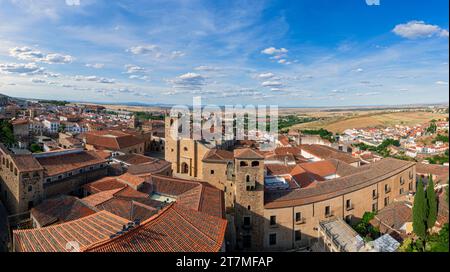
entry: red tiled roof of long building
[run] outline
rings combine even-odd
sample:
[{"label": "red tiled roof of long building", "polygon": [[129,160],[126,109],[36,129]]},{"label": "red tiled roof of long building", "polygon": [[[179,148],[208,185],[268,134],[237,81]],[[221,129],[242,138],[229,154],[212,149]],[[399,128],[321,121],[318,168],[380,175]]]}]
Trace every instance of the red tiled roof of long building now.
[{"label": "red tiled roof of long building", "polygon": [[83,248],[88,247],[97,242],[107,239],[112,235],[122,230],[123,225],[127,224],[129,221],[106,211],[101,211],[82,218],[57,225],[37,229],[17,230],[13,230],[14,250],[21,252],[68,252],[72,250],[70,245],[76,244]]},{"label": "red tiled roof of long building", "polygon": [[85,133],[86,140],[87,144],[89,144],[98,147],[114,150],[120,150],[120,149],[140,144],[145,141],[133,135],[119,131],[115,130],[107,130],[105,131],[97,131]]},{"label": "red tiled roof of long building", "polygon": [[83,151],[78,153],[55,155],[56,156],[40,157],[35,158],[39,163],[45,170],[46,176],[52,176],[82,168],[92,165],[106,163],[106,160],[97,155],[96,151]]},{"label": "red tiled roof of long building", "polygon": [[85,249],[84,251],[91,252],[217,252],[221,250],[223,244],[227,221],[223,219],[190,209],[180,204],[175,203],[170,205],[162,210],[157,214],[145,221],[139,226],[122,235],[112,239],[107,239],[92,246]]}]

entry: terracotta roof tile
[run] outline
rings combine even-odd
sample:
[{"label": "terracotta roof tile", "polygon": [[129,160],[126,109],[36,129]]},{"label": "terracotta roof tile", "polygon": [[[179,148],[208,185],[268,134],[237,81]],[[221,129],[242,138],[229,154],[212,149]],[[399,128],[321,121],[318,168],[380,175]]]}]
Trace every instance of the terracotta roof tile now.
[{"label": "terracotta roof tile", "polygon": [[110,240],[106,240],[86,249],[86,251],[93,252],[218,252],[222,247],[227,223],[226,220],[212,216],[187,208],[182,205],[174,203],[170,205],[155,215],[144,222],[139,226],[122,235]]},{"label": "terracotta roof tile", "polygon": [[13,235],[15,250],[21,252],[67,252],[72,250],[70,243],[75,243],[79,245],[81,249],[88,247],[97,242],[107,239],[112,235],[122,230],[122,226],[127,224],[128,220],[124,219],[106,211],[100,211],[100,212],[75,220],[52,226],[37,229],[19,230],[14,230]]},{"label": "terracotta roof tile", "polygon": [[65,222],[70,221],[90,215],[95,213],[96,211],[85,204],[79,199],[77,197],[61,195],[57,197],[45,200],[37,206],[31,209],[31,214],[41,227],[43,227],[52,224],[57,224]]},{"label": "terracotta roof tile", "polygon": [[103,130],[101,131],[97,131],[89,132],[85,133],[86,143],[100,148],[112,150],[117,150],[141,144],[145,141],[136,136],[119,131],[115,130]]},{"label": "terracotta roof tile", "polygon": [[225,150],[217,149],[212,149],[206,153],[203,159],[203,161],[210,162],[224,162],[233,161],[234,157],[234,156],[233,152]]},{"label": "terracotta roof tile", "polygon": [[235,158],[244,159],[264,159],[264,156],[260,155],[257,151],[250,148],[240,148],[238,149],[234,149],[234,156]]},{"label": "terracotta roof tile", "polygon": [[386,158],[379,161],[360,167],[353,167],[353,173],[333,179],[317,183],[314,187],[281,192],[265,192],[265,207],[269,209],[273,208],[288,207],[307,204],[314,202],[320,201],[341,195],[376,183],[388,177],[406,170],[413,167],[416,163],[390,158]]},{"label": "terracotta roof tile", "polygon": [[[37,157],[36,159],[41,166],[44,167],[47,176],[54,176],[63,173],[98,164],[106,163],[106,161],[97,155],[96,151],[80,151],[82,152],[67,154],[56,155],[45,157]],[[38,154],[43,156],[43,153]]]},{"label": "terracotta roof tile", "polygon": [[337,159],[345,162],[349,164],[360,161],[359,160],[359,159],[353,157],[349,154],[324,145],[310,144],[312,145],[300,145],[300,149],[301,149],[322,159]]}]

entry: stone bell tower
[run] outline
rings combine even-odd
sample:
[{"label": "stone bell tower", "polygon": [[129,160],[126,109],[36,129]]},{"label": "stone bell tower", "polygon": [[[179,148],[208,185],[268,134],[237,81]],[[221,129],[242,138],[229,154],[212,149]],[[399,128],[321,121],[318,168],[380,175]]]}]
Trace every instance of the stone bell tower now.
[{"label": "stone bell tower", "polygon": [[264,234],[263,228],[264,224],[264,157],[248,147],[243,149],[238,149],[234,150],[235,168],[235,217],[237,244],[240,249],[247,250],[257,250],[263,248]]}]

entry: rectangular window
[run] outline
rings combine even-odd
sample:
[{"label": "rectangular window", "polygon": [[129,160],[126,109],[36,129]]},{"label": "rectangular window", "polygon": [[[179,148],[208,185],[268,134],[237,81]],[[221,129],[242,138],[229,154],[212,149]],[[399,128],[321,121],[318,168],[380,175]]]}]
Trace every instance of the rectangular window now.
[{"label": "rectangular window", "polygon": [[410,182],[408,188],[409,186],[409,191],[412,191],[413,189],[413,188],[412,184],[413,186],[412,182]]},{"label": "rectangular window", "polygon": [[276,234],[272,233],[274,234],[270,234],[269,237],[269,245],[276,245]]},{"label": "rectangular window", "polygon": [[276,225],[276,216],[270,216],[270,224],[271,226]]},{"label": "rectangular window", "polygon": [[399,191],[400,196],[401,195],[404,194],[404,190],[402,187]]},{"label": "rectangular window", "polygon": [[298,241],[302,239],[301,235],[302,235],[300,230],[296,230],[295,233],[295,241]]},{"label": "rectangular window", "polygon": [[348,210],[352,208],[352,204],[350,199],[349,199],[347,200],[346,201],[346,209]]},{"label": "rectangular window", "polygon": [[384,200],[384,206],[387,206],[389,203],[389,197],[386,197]]},{"label": "rectangular window", "polygon": [[325,209],[325,216],[327,217],[331,215],[331,213],[330,206],[326,206]]},{"label": "rectangular window", "polygon": [[302,216],[301,212],[297,212],[295,215],[295,221],[297,222],[301,222],[302,220]]},{"label": "rectangular window", "polygon": [[376,212],[377,210],[377,203],[373,203],[372,206],[372,212]]},{"label": "rectangular window", "polygon": [[251,223],[250,218],[249,216],[245,216],[243,219],[243,225],[246,226],[250,226]]},{"label": "rectangular window", "polygon": [[385,193],[389,193],[390,192],[390,188],[388,184],[385,184],[385,188],[384,186],[385,190]]}]

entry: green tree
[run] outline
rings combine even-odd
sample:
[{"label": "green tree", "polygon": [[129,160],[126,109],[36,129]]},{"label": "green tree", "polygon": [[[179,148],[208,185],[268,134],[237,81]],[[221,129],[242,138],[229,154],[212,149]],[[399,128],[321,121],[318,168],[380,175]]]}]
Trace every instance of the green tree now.
[{"label": "green tree", "polygon": [[430,174],[428,185],[426,191],[427,211],[427,228],[430,229],[434,226],[437,219],[437,206],[436,195],[434,189],[434,183],[432,179],[432,176]]},{"label": "green tree", "polygon": [[427,128],[427,132],[432,134],[436,133],[437,127],[436,122],[435,124],[436,120],[432,120],[429,127]]},{"label": "green tree", "polygon": [[41,147],[38,144],[34,143],[30,145],[30,151],[34,153],[39,153],[43,151]]},{"label": "green tree", "polygon": [[0,142],[4,143],[7,145],[14,145],[16,142],[13,131],[13,127],[11,123],[6,120],[1,120],[0,123]]},{"label": "green tree", "polygon": [[427,205],[425,197],[425,194],[422,180],[419,180],[416,190],[416,193],[414,198],[413,213],[413,230],[416,235],[424,242],[426,238],[427,225],[427,216],[426,218],[427,213],[426,209]]}]

